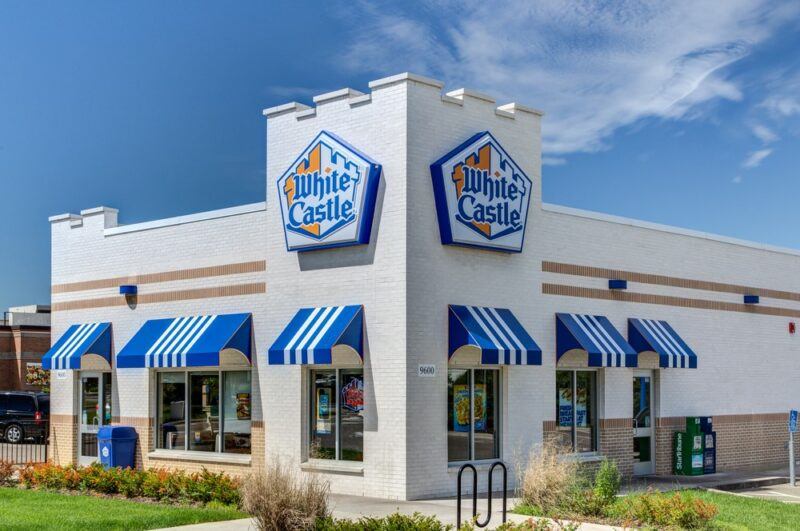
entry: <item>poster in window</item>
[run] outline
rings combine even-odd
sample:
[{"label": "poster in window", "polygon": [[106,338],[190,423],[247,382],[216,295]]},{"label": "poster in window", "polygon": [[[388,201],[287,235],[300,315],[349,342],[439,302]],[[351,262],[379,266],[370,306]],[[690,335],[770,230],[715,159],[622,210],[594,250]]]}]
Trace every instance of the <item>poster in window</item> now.
[{"label": "poster in window", "polygon": [[469,385],[453,385],[453,430],[457,432],[468,432],[470,428],[470,400]]},{"label": "poster in window", "polygon": [[571,427],[573,422],[572,399],[572,392],[571,388],[558,388],[558,396],[559,426],[564,427]]},{"label": "poster in window", "polygon": [[588,409],[588,389],[585,387],[578,387],[576,394],[576,405],[575,409],[576,417],[576,426],[581,427],[588,427],[588,417],[587,413]]},{"label": "poster in window", "polygon": [[344,385],[341,389],[342,408],[357,413],[363,411],[364,407],[364,399],[363,378],[356,376],[348,376],[349,382]]},{"label": "poster in window", "polygon": [[487,397],[485,384],[476,384],[474,390],[474,414],[475,424],[474,429],[477,431],[485,431],[487,418]]},{"label": "poster in window", "polygon": [[236,393],[236,414],[238,420],[249,420],[251,417],[251,402],[250,393]]},{"label": "poster in window", "polygon": [[321,389],[317,389],[316,425],[316,433],[319,435],[323,435],[330,434],[332,429],[331,408],[331,390],[326,388]]}]

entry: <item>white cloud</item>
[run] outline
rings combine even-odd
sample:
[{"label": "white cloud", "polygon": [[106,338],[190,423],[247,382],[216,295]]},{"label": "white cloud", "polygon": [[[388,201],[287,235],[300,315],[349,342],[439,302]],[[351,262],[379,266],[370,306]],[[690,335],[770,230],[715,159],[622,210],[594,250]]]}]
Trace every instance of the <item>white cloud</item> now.
[{"label": "white cloud", "polygon": [[754,168],[760,165],[763,160],[771,154],[773,150],[769,148],[758,150],[751,152],[745,160],[742,165],[745,168]]},{"label": "white cloud", "polygon": [[350,46],[345,57],[348,66],[359,71],[367,70],[383,75],[409,70],[446,80],[449,90],[460,85],[494,94],[501,100],[527,103],[547,111],[543,127],[543,149],[550,155],[607,148],[608,137],[617,129],[646,117],[692,119],[701,105],[716,99],[740,100],[743,96],[738,81],[726,77],[725,67],[747,55],[753,46],[769,38],[784,21],[799,14],[800,2],[777,4],[765,1],[739,0],[681,0],[663,3],[625,2],[575,2],[571,0],[507,0],[466,4],[452,0],[433,0],[404,13],[400,4],[378,8],[365,2],[358,6],[363,16],[360,35]]},{"label": "white cloud", "polygon": [[731,182],[735,184],[740,184],[743,180],[742,176],[740,175],[736,175],[732,180]]},{"label": "white cloud", "polygon": [[558,166],[566,164],[566,159],[561,157],[556,157],[542,156],[542,164],[552,166]]},{"label": "white cloud", "polygon": [[756,124],[751,128],[753,133],[762,143],[767,144],[771,143],[779,139],[779,138],[772,130],[767,127],[760,124]]}]

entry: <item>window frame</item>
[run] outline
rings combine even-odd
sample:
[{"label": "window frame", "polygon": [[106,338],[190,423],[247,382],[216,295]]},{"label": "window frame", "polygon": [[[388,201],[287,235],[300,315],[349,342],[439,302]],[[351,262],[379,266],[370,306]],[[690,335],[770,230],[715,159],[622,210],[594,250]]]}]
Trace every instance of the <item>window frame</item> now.
[{"label": "window frame", "polygon": [[[186,368],[171,368],[155,371],[155,409],[154,449],[160,452],[191,453],[197,455],[217,455],[230,456],[243,455],[252,456],[252,437],[253,373],[252,368],[238,368],[204,367]],[[201,375],[217,375],[219,379],[218,392],[219,427],[214,451],[190,450],[189,445],[189,435],[191,427],[190,394],[190,374]],[[231,452],[225,452],[224,436],[225,432],[224,409],[224,387],[225,379],[224,374],[231,372],[242,372],[249,373],[250,381],[251,416],[250,420],[251,434],[251,453]],[[184,448],[159,448],[159,437],[161,433],[161,425],[160,418],[163,407],[163,394],[161,388],[161,375],[167,373],[178,373],[184,375]]]},{"label": "window frame", "polygon": [[[572,402],[572,415],[571,438],[572,446],[570,452],[566,455],[577,456],[593,456],[598,454],[599,450],[599,390],[600,384],[599,371],[591,368],[576,369],[562,368],[556,368],[556,381],[558,372],[565,372],[570,373]],[[577,451],[577,372],[594,373],[594,392],[590,399],[590,403],[594,414],[592,440],[592,450],[588,451]],[[558,433],[559,421],[559,407],[558,388],[556,385],[556,401],[555,405],[556,421],[556,433]]]},{"label": "window frame", "polygon": [[[362,440],[362,461],[341,459],[341,439],[342,435],[341,426],[341,405],[340,401],[341,385],[341,372],[346,371],[360,371],[365,387],[364,366],[343,366],[339,367],[311,366],[308,371],[308,390],[306,394],[308,398],[307,418],[307,442],[305,452],[306,460],[325,463],[346,463],[363,464],[365,451],[363,436]],[[331,459],[311,456],[311,448],[313,444],[314,430],[316,418],[315,413],[315,373],[333,371],[335,375],[335,409],[336,413],[335,434],[335,457]],[[362,423],[366,420],[362,417]],[[366,403],[364,409],[366,412]]]},{"label": "window frame", "polygon": [[[469,457],[465,460],[450,460],[448,440],[449,434],[449,427],[446,419],[445,434],[445,448],[448,466],[459,466],[466,463],[488,463],[503,459],[503,450],[502,437],[503,419],[502,408],[503,404],[502,369],[498,368],[480,366],[476,367],[447,367],[448,379],[447,394],[449,390],[449,371],[468,371],[469,375],[470,424],[469,441]],[[497,453],[496,457],[481,459],[475,459],[475,432],[474,405],[475,371],[494,371],[497,379],[496,383],[497,393],[495,404],[496,417],[495,422]],[[450,404],[446,395],[445,404]]]}]

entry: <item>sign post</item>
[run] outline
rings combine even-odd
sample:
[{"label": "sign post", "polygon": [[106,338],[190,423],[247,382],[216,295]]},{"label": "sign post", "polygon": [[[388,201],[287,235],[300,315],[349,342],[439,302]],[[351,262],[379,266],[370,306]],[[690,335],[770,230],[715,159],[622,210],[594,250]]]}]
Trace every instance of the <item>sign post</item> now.
[{"label": "sign post", "polygon": [[797,431],[798,417],[798,410],[791,410],[790,412],[788,425],[789,431],[789,448],[790,470],[790,486],[796,486],[795,463],[794,440],[794,435]]}]

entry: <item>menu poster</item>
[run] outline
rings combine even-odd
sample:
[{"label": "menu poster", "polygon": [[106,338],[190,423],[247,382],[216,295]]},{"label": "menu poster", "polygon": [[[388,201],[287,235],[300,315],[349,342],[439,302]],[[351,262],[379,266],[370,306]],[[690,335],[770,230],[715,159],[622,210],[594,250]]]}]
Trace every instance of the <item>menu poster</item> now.
[{"label": "menu poster", "polygon": [[566,427],[572,426],[573,420],[572,395],[572,390],[569,388],[560,388],[558,391],[558,398],[559,426]]},{"label": "menu poster", "polygon": [[236,393],[236,414],[238,420],[249,420],[251,417],[251,399],[249,393]]},{"label": "menu poster", "polygon": [[[469,385],[453,385],[453,430],[459,432],[468,432],[470,429],[470,400]],[[474,418],[476,431],[481,431],[486,428],[487,420],[487,401],[486,386],[483,384],[476,384],[474,390]]]},{"label": "menu poster", "polygon": [[469,432],[470,428],[470,400],[469,385],[453,385],[453,430],[457,432]]},{"label": "menu poster", "polygon": [[587,412],[588,410],[588,389],[584,387],[578,387],[576,395],[576,425],[579,427],[588,427],[588,422]]},{"label": "menu poster", "polygon": [[486,428],[487,412],[487,401],[486,386],[483,384],[476,384],[474,392],[474,413],[475,425],[474,427],[475,431],[482,431]]},{"label": "menu poster", "polygon": [[317,394],[316,401],[317,405],[316,412],[316,433],[319,435],[323,435],[330,434],[332,429],[331,408],[331,390],[326,388],[317,389]]}]

